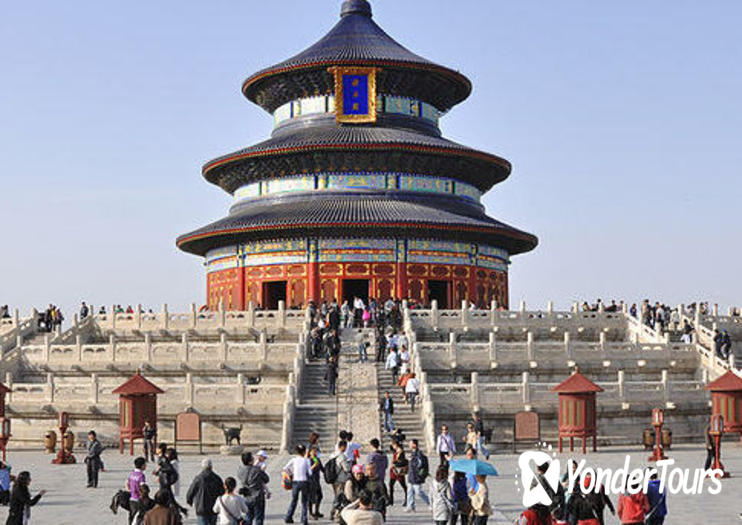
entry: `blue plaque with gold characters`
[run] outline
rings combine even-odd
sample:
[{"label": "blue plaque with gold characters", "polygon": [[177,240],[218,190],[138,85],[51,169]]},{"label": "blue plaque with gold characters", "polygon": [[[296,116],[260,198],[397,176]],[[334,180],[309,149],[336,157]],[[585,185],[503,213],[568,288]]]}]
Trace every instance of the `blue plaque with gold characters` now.
[{"label": "blue plaque with gold characters", "polygon": [[336,119],[338,123],[367,123],[376,121],[376,76],[377,68],[347,67],[338,66],[330,69],[335,78],[335,97]]}]

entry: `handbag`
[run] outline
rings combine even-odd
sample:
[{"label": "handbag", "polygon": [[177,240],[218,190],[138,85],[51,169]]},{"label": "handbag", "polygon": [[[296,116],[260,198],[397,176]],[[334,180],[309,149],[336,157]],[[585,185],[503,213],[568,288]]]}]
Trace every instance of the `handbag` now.
[{"label": "handbag", "polygon": [[246,521],[243,519],[236,517],[225,504],[223,500],[223,497],[220,497],[219,499],[221,506],[225,511],[233,522],[237,525],[246,525]]}]

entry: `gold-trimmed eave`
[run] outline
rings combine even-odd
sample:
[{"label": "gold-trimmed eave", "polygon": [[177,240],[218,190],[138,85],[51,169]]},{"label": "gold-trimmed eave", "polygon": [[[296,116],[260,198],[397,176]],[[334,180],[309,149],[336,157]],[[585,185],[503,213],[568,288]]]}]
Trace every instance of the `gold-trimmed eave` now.
[{"label": "gold-trimmed eave", "polygon": [[271,230],[277,231],[326,228],[351,227],[356,227],[360,229],[384,228],[409,228],[418,229],[422,227],[440,231],[460,231],[476,233],[488,233],[523,241],[531,245],[523,250],[509,252],[512,256],[534,250],[538,245],[538,239],[535,235],[515,229],[484,226],[449,225],[423,222],[412,223],[404,222],[344,222],[342,223],[304,223],[248,226],[236,228],[230,228],[195,234],[187,234],[176,239],[176,246],[183,251],[202,256],[202,254],[188,250],[183,245],[212,237],[216,237]]},{"label": "gold-trimmed eave", "polygon": [[[415,70],[426,72],[438,73],[465,87],[461,95],[449,105],[452,107],[461,103],[469,97],[473,88],[471,81],[462,73],[434,64],[421,64],[401,61],[385,60],[372,60],[348,59],[346,60],[319,61],[260,71],[243,81],[241,90],[243,95],[252,102],[259,105],[249,94],[247,90],[269,77],[310,69],[328,69],[335,66],[350,66],[388,68]],[[309,96],[319,96],[327,93],[313,93]],[[451,108],[439,108],[440,111],[444,112]]]},{"label": "gold-trimmed eave", "polygon": [[463,156],[497,165],[505,170],[507,178],[512,170],[512,164],[505,159],[495,155],[475,150],[448,148],[442,148],[430,146],[420,146],[402,143],[364,143],[360,144],[321,144],[297,146],[286,148],[277,148],[254,152],[239,153],[222,157],[208,162],[202,167],[202,176],[212,183],[217,183],[208,177],[209,173],[215,169],[231,163],[250,158],[268,157],[285,154],[289,154],[308,150],[313,151],[324,150],[328,151],[347,150],[367,150],[382,151],[387,149],[412,151],[420,153],[427,153],[452,156],[452,157]]}]

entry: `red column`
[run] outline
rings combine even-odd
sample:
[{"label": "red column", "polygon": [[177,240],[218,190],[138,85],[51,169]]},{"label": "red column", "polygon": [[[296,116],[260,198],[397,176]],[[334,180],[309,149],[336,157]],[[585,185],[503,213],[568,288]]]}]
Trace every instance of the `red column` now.
[{"label": "red column", "polygon": [[[476,274],[477,266],[469,266],[468,292],[467,300],[476,304],[477,300],[477,278]],[[460,304],[455,306],[460,307]]]},{"label": "red column", "polygon": [[245,289],[246,285],[245,278],[245,274],[246,268],[239,266],[237,270],[239,272],[238,281],[239,290],[238,293],[238,299],[237,310],[246,310],[247,308],[245,297]]},{"label": "red column", "polygon": [[408,296],[408,282],[405,262],[398,262],[396,266],[396,298],[400,300]]},{"label": "red column", "polygon": [[318,263],[314,262],[307,263],[307,302],[312,300],[316,303],[320,303],[320,284]]}]

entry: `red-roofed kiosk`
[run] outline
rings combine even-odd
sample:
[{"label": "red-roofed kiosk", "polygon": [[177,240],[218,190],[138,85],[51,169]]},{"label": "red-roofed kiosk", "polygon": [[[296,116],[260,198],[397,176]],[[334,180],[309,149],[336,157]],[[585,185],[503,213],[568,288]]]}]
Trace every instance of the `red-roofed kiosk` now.
[{"label": "red-roofed kiosk", "polygon": [[559,403],[559,452],[562,452],[562,439],[566,437],[570,438],[570,451],[574,451],[574,437],[582,438],[582,452],[586,454],[586,441],[588,437],[593,437],[593,451],[597,451],[596,397],[597,391],[602,393],[603,389],[591,381],[577,370],[568,378],[551,390],[558,393]]},{"label": "red-roofed kiosk", "polygon": [[128,438],[130,446],[130,454],[134,455],[134,439],[143,438],[143,428],[146,420],[157,429],[157,395],[165,392],[142,376],[139,371],[128,380],[112,392],[120,395],[120,420],[119,443],[120,453],[124,453],[124,442]]},{"label": "red-roofed kiosk", "polygon": [[719,415],[723,416],[725,433],[733,432],[742,434],[742,378],[730,370],[706,386],[707,389],[711,391],[712,405],[712,415]]}]

